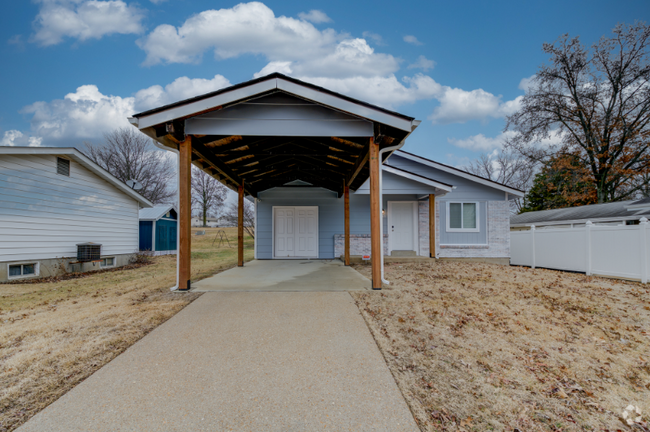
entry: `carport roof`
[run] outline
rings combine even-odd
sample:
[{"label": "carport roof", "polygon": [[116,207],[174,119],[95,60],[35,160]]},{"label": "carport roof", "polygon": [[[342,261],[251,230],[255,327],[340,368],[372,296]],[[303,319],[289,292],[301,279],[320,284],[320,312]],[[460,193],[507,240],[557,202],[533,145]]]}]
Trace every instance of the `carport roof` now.
[{"label": "carport roof", "polygon": [[197,166],[232,189],[242,184],[249,195],[256,196],[259,192],[297,180],[303,181],[335,191],[341,195],[345,184],[355,191],[369,178],[368,158],[371,137],[382,148],[403,144],[404,140],[421,123],[413,118],[277,73],[257,79],[134,115],[130,120],[132,124],[167,148],[176,149],[186,136],[192,135],[192,162]]}]

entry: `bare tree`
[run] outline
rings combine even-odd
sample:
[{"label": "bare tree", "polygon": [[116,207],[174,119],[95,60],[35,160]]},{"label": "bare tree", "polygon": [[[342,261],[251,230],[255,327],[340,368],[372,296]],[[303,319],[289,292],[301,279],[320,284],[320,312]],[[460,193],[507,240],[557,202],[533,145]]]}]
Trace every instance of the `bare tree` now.
[{"label": "bare tree", "polygon": [[[550,56],[550,64],[541,66],[522,100],[522,109],[507,118],[507,129],[517,133],[507,144],[532,160],[545,163],[552,158],[560,158],[563,154],[570,158],[578,157],[583,179],[591,185],[585,193],[593,193],[598,203],[632,198],[647,190],[650,171],[650,66],[648,62],[650,48],[650,28],[644,23],[636,23],[630,26],[619,25],[613,29],[613,38],[604,37],[587,51],[577,38],[564,35],[552,44],[543,44],[543,51]],[[551,145],[539,144],[554,137],[558,143]]]},{"label": "bare tree", "polygon": [[217,209],[222,204],[226,197],[227,192],[227,188],[217,180],[212,177],[197,167],[192,166],[192,177],[191,181],[192,197],[192,204],[194,208],[198,209],[203,218],[203,226],[207,227],[207,217],[209,212]]},{"label": "bare tree", "polygon": [[[526,192],[531,187],[535,171],[535,163],[530,160],[512,152],[507,150],[497,151],[490,154],[481,154],[478,159],[473,161],[467,166],[463,168],[468,172]],[[511,205],[511,211],[519,213],[524,204],[523,199],[519,198],[510,201]]]},{"label": "bare tree", "polygon": [[[253,238],[255,237],[255,223],[254,204],[245,199],[244,200],[244,210],[243,214],[244,218],[244,228],[247,233]],[[236,226],[238,225],[238,205],[235,203],[231,203],[223,216],[229,224]]]},{"label": "bare tree", "polygon": [[143,187],[138,192],[155,204],[169,202],[176,193],[170,186],[175,174],[174,163],[165,153],[154,146],[150,138],[133,128],[120,128],[104,135],[105,143],[98,146],[85,142],[87,156],[96,163],[122,182],[133,179],[139,181]]}]

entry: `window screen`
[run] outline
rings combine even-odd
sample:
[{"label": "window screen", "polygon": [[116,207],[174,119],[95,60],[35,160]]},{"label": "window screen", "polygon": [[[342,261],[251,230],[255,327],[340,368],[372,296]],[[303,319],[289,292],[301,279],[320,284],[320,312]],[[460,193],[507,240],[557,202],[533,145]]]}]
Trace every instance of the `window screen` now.
[{"label": "window screen", "polygon": [[476,229],[476,203],[463,203],[463,229]]},{"label": "window screen", "polygon": [[455,229],[462,229],[462,204],[458,203],[449,203],[449,217],[450,219],[449,224],[450,228]]},{"label": "window screen", "polygon": [[68,176],[70,176],[70,161],[59,157],[58,159],[57,157],[57,173],[61,175]]}]

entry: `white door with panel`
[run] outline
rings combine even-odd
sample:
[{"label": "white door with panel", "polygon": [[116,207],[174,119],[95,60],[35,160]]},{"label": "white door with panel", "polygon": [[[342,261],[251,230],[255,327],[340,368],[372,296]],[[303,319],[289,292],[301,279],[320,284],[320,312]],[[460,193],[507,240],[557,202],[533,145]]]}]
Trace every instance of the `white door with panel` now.
[{"label": "white door with panel", "polygon": [[389,212],[388,221],[389,243],[389,253],[394,250],[405,251],[418,251],[417,236],[418,231],[417,214],[418,202],[394,202],[388,201],[388,208]]},{"label": "white door with panel", "polygon": [[318,258],[318,207],[273,207],[273,224],[274,258]]}]

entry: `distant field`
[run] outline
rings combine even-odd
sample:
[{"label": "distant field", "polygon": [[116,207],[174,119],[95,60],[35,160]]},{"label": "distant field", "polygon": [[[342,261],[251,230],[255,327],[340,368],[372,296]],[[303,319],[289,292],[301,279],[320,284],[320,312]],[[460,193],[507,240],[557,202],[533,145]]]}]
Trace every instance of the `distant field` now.
[{"label": "distant field", "polygon": [[[86,277],[50,283],[26,284],[0,284],[0,431],[9,431],[14,429],[76,385],[199,296],[199,294],[173,293],[168,289],[175,284],[176,255],[153,258],[153,264],[130,270],[118,270],[96,274],[91,273]],[[196,281],[235,266],[237,262],[237,228],[224,228],[232,248],[218,246],[218,239],[212,246],[218,228],[205,228],[206,236],[195,236],[195,232],[203,229],[192,228],[192,280]],[[253,259],[253,239],[247,236],[245,240],[245,260]]]}]

